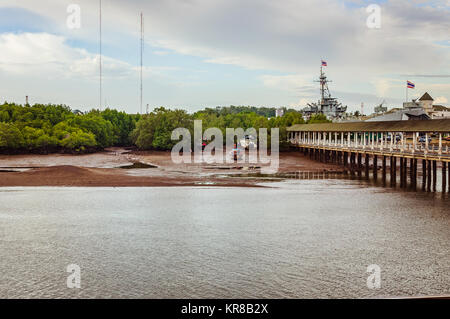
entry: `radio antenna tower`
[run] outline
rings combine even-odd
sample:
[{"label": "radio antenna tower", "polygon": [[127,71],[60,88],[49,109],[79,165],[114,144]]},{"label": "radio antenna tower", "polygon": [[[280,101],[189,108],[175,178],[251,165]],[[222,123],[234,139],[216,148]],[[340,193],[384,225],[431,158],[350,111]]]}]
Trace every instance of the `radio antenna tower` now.
[{"label": "radio antenna tower", "polygon": [[140,43],[140,114],[142,114],[143,110],[143,61],[144,41],[144,23],[143,14],[141,11],[140,18],[140,30],[141,34]]},{"label": "radio antenna tower", "polygon": [[102,2],[103,1],[99,0],[99,99],[99,103],[100,111],[102,108]]}]

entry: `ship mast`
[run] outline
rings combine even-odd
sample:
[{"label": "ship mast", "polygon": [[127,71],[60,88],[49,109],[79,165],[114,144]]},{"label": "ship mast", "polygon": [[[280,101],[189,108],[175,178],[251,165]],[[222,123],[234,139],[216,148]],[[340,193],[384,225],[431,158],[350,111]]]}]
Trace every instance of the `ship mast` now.
[{"label": "ship mast", "polygon": [[324,72],[323,73],[323,68],[321,65],[320,72],[320,77],[319,81],[315,81],[320,83],[320,89],[321,103],[319,104],[323,105],[325,102],[325,98],[330,98],[331,96],[330,91],[329,93],[328,83],[333,81],[328,80]]}]

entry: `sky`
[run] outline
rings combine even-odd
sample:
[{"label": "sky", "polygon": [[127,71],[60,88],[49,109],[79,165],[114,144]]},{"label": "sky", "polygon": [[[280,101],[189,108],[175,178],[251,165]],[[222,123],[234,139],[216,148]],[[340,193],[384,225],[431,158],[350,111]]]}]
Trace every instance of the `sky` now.
[{"label": "sky", "polygon": [[[241,105],[302,108],[319,99],[318,79],[322,59],[329,64],[324,69],[330,80],[330,92],[351,111],[360,110],[363,102],[364,113],[372,113],[373,107],[384,101],[389,108],[400,107],[406,98],[406,79],[414,82],[417,88],[408,90],[408,99],[420,97],[427,90],[437,104],[450,105],[450,0],[385,0],[381,1],[349,0],[129,0],[102,0],[102,40],[103,84],[102,105],[134,113],[139,112],[140,12],[144,14],[145,42],[143,61],[143,103],[151,109],[161,106],[195,111],[207,107]],[[99,88],[99,0],[0,0],[0,100],[22,104],[27,94],[31,104],[38,103],[66,104],[73,109],[87,110],[100,107]],[[373,12],[366,8],[374,3],[380,7],[380,28],[369,28],[366,22]],[[67,11],[71,3],[80,7],[80,28],[71,28],[67,21],[73,22],[73,11]]]}]

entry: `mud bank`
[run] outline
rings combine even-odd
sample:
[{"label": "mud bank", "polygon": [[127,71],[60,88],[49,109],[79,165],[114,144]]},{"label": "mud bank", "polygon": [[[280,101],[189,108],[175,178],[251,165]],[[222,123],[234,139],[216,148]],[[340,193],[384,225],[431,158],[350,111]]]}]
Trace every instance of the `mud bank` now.
[{"label": "mud bank", "polygon": [[[159,152],[155,151],[143,152],[132,152],[119,148],[112,148],[102,152],[93,154],[81,155],[58,154],[50,155],[20,155],[0,156],[0,187],[5,186],[71,186],[116,187],[176,186],[211,186],[234,187],[261,187],[257,184],[262,181],[258,176],[260,166],[248,163],[218,164],[197,163],[187,164],[176,164],[172,162],[170,152]],[[339,166],[314,162],[297,152],[280,153],[279,164],[279,173],[294,172],[334,172],[342,170]],[[243,173],[247,174],[245,178],[238,177]],[[250,177],[255,172],[255,178]]]}]

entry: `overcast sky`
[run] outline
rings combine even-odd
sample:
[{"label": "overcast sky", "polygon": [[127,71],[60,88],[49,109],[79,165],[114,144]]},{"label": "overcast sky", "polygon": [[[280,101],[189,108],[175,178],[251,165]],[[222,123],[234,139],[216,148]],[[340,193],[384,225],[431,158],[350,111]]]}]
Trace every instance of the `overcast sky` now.
[{"label": "overcast sky", "polygon": [[[405,99],[406,79],[414,82],[417,89],[408,91],[411,99],[427,91],[441,104],[450,105],[450,0],[423,1],[419,0],[364,1],[313,0],[103,0],[103,104],[130,112],[139,112],[139,13],[143,11],[145,22],[144,82],[144,103],[153,108],[157,106],[180,107],[194,111],[207,106],[242,105],[303,107],[319,98],[318,84],[313,81],[319,76],[321,59],[327,61],[326,73],[332,81],[330,91],[352,111],[359,109],[363,101],[366,114],[385,99],[389,107],[400,106]],[[98,64],[99,8],[97,0],[0,0],[0,99],[24,104],[26,94],[30,96],[30,103],[62,103],[84,111],[99,106]],[[374,3],[381,6],[381,29],[367,28],[367,6]],[[68,6],[73,3],[81,7],[81,27],[76,29],[67,28]]]}]

